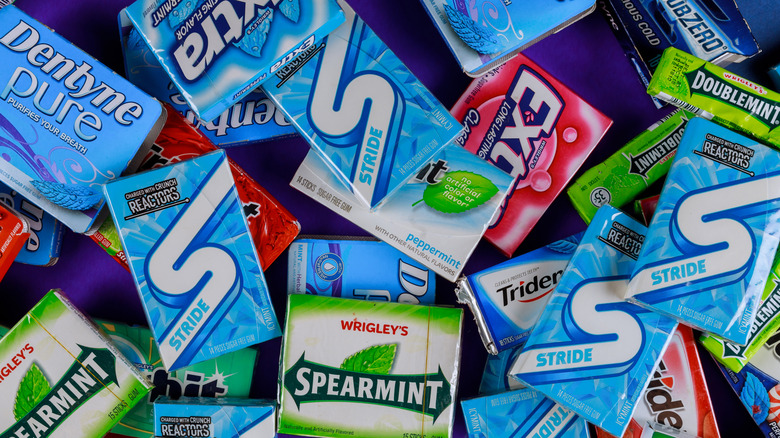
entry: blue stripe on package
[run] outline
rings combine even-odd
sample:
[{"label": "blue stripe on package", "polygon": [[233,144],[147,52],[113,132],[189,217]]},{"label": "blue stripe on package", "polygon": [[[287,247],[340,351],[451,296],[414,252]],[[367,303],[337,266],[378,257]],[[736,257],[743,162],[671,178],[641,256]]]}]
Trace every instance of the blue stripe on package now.
[{"label": "blue stripe on package", "polygon": [[[180,92],[182,97],[201,120],[209,123],[300,54],[316,46],[318,42],[344,21],[343,13],[334,0],[298,0],[294,2],[275,0],[138,0],[120,12],[126,15],[141,35]],[[297,7],[286,7],[289,2]]]},{"label": "blue stripe on package", "polygon": [[491,355],[521,344],[528,336],[550,298],[550,294],[558,284],[562,274],[581,239],[582,232],[476,273],[458,279],[456,293],[459,302],[469,305],[476,320],[479,331],[486,348]]},{"label": "blue stripe on package", "polygon": [[56,263],[59,257],[63,238],[64,226],[52,216],[20,195],[5,184],[0,183],[0,203],[12,209],[27,220],[29,227],[30,236],[14,260],[16,262],[39,266],[50,266]]},{"label": "blue stripe on package", "polygon": [[148,319],[166,369],[173,370],[279,336],[280,332],[263,275],[224,151],[220,150],[202,156],[124,178],[106,185],[105,193]]},{"label": "blue stripe on package", "polygon": [[176,400],[172,400],[166,397],[160,397],[154,404],[154,437],[159,438],[200,437],[238,438],[275,438],[275,402],[225,397],[211,398],[190,398],[186,397]]},{"label": "blue stripe on package", "polygon": [[435,304],[435,273],[386,243],[375,240],[338,239],[320,238],[298,238],[290,245],[288,256],[288,293],[295,293],[379,301],[386,301],[416,304]]},{"label": "blue stripe on package", "polygon": [[645,227],[611,206],[605,205],[598,210],[545,309],[511,371],[512,376],[572,410],[590,422],[619,437],[626,429],[638,402],[677,325],[675,320],[627,302],[622,298],[646,231]]},{"label": "blue stripe on package", "polygon": [[780,225],[780,153],[700,117],[690,121],[683,135],[649,228],[649,232],[633,273],[626,298],[633,302],[671,316],[692,327],[716,334],[742,346],[746,343],[777,247]]},{"label": "blue stripe on package", "polygon": [[535,390],[529,388],[509,392],[481,397],[462,401],[461,404],[469,438],[526,438],[588,438],[590,434],[586,421],[567,408],[545,397]]},{"label": "blue stripe on package", "polygon": [[443,148],[458,135],[462,127],[401,61],[351,9],[346,3],[339,1],[348,20],[327,37],[321,45],[314,47],[296,60],[294,66],[283,70],[263,85],[265,91],[276,103],[333,171],[353,192],[362,203],[373,208],[411,178]]}]

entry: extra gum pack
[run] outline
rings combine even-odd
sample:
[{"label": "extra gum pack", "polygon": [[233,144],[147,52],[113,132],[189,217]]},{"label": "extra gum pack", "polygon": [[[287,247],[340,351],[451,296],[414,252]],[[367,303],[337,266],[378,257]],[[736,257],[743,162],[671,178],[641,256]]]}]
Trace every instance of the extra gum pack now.
[{"label": "extra gum pack", "polygon": [[556,197],[560,194],[613,122],[523,55],[519,54],[510,61],[473,82],[452,109],[452,114],[466,126],[457,143],[515,177],[514,185],[502,206],[501,212],[484,236],[508,257],[512,255]]},{"label": "extra gum pack", "polygon": [[233,438],[275,438],[275,421],[276,405],[271,401],[234,398],[185,398],[174,400],[163,397],[154,404],[155,438],[206,437]]},{"label": "extra gum pack", "polygon": [[25,198],[5,184],[0,183],[0,203],[14,211],[30,225],[28,231],[30,235],[14,260],[16,262],[39,266],[50,266],[55,264],[59,258],[64,231],[64,226],[51,215]]}]

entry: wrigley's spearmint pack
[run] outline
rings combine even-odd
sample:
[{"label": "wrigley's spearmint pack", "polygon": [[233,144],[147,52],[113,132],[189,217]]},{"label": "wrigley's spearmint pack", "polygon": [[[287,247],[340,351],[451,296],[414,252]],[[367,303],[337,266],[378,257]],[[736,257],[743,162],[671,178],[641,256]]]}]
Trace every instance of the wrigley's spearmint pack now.
[{"label": "wrigley's spearmint pack", "polygon": [[301,53],[315,47],[320,40],[344,21],[343,13],[334,0],[138,0],[122,11],[134,26],[180,92],[182,98],[201,120],[208,123],[221,114]]},{"label": "wrigley's spearmint pack", "polygon": [[133,406],[142,401],[151,386],[106,338],[58,291],[51,291],[19,322],[0,340],[0,361],[3,365],[0,375],[0,438],[40,437],[67,438],[75,437],[98,438],[104,436]]},{"label": "wrigley's spearmint pack", "polygon": [[635,303],[670,316],[689,326],[718,335],[739,345],[747,344],[756,311],[770,271],[780,231],[780,152],[774,150],[707,120],[696,118],[688,123],[650,224],[647,236],[632,274],[626,298]]},{"label": "wrigley's spearmint pack", "polygon": [[628,426],[637,404],[678,324],[673,319],[624,301],[625,290],[646,232],[645,227],[613,207],[606,205],[600,208],[584,235],[550,300],[510,372],[511,376],[532,387],[596,425],[616,436],[621,436]]},{"label": "wrigley's spearmint pack", "polygon": [[216,399],[204,398],[184,398],[174,401],[164,397],[154,403],[155,438],[207,437],[222,438],[275,438],[275,413],[276,407],[274,402],[249,399],[223,398]]},{"label": "wrigley's spearmint pack", "polygon": [[278,433],[298,435],[332,437],[367,436],[380,438],[391,437],[425,436],[450,437],[454,419],[457,381],[460,361],[460,337],[463,315],[462,309],[393,303],[382,303],[308,295],[290,295],[288,303],[280,377],[279,397],[280,409]]},{"label": "wrigley's spearmint pack", "polygon": [[254,245],[252,241],[225,152],[221,150],[121,179],[105,186],[105,194],[145,311],[166,369],[173,370],[279,336],[280,332]]}]

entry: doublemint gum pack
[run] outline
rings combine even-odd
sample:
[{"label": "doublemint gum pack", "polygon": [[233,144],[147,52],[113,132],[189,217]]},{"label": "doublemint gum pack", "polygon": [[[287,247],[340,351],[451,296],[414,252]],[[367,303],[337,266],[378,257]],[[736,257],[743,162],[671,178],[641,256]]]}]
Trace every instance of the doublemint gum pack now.
[{"label": "doublemint gum pack", "polygon": [[319,41],[344,21],[343,13],[334,0],[301,0],[297,1],[263,0],[193,0],[184,2],[173,0],[138,0],[120,13],[126,15],[165,70],[187,104],[202,121],[210,122],[245,96],[298,55],[316,47]]},{"label": "doublemint gum pack", "polygon": [[567,193],[574,207],[586,223],[590,222],[600,206],[608,203],[619,208],[624,206],[652,184],[666,175],[671,164],[687,122],[694,115],[684,110],[678,110],[654,124],[634,138],[603,162],[585,172],[567,189]]},{"label": "doublemint gum pack", "polygon": [[[100,194],[102,185],[126,171],[134,171],[165,121],[165,112],[159,103],[43,25],[11,5],[0,9],[0,98],[0,140],[4,145],[4,159],[0,161],[0,180],[75,231],[83,233],[102,223],[96,220],[103,210],[104,202]],[[84,194],[65,207],[56,203],[71,188]]]},{"label": "doublemint gum pack", "polygon": [[743,78],[715,65],[674,48],[668,48],[664,52],[657,69],[653,76],[647,91],[651,95],[732,129],[756,138],[780,149],[780,94]]},{"label": "doublemint gum pack", "polygon": [[462,309],[393,303],[383,303],[308,295],[290,295],[288,303],[280,377],[279,395],[280,411],[278,432],[296,435],[333,437],[368,436],[380,438],[422,435],[427,436],[450,437],[454,419],[457,383],[460,359],[460,337],[463,315]]},{"label": "doublemint gum pack", "polygon": [[515,347],[525,341],[549,300],[550,294],[558,284],[567,265],[582,237],[579,233],[476,273],[460,278],[457,283],[456,294],[458,301],[469,306],[477,323],[480,335],[488,352],[494,355],[501,351]]},{"label": "doublemint gum pack", "polygon": [[0,183],[0,203],[15,211],[26,220],[29,225],[30,236],[14,260],[16,262],[39,266],[49,266],[55,264],[59,257],[64,231],[63,225],[52,216],[3,183]]},{"label": "doublemint gum pack", "polygon": [[652,375],[677,325],[675,320],[624,301],[623,295],[646,231],[644,226],[609,205],[599,209],[572,258],[550,300],[512,368],[511,375],[615,436],[622,436]]},{"label": "doublemint gum pack", "polygon": [[361,203],[314,152],[310,151],[291,181],[292,186],[450,281],[455,281],[499,208],[512,183],[512,177],[457,145],[450,144],[384,203],[373,211]]},{"label": "doublemint gum pack", "polygon": [[126,177],[106,185],[105,193],[148,319],[166,369],[173,370],[279,336],[280,332],[264,278],[235,187],[225,152],[221,150],[156,169]]},{"label": "doublemint gum pack", "polygon": [[108,339],[99,334],[95,327],[57,291],[51,291],[19,322],[0,340],[0,361],[3,365],[0,381],[0,429],[2,437],[50,437],[54,438],[87,437],[101,438],[131,409],[143,399],[152,386],[140,375],[137,369],[124,358]]},{"label": "doublemint gum pack", "polygon": [[275,404],[272,402],[248,399],[222,398],[217,399],[203,398],[185,398],[177,400],[170,400],[164,397],[154,403],[155,438],[205,437],[210,438],[275,438]]},{"label": "doublemint gum pack", "polygon": [[153,404],[163,397],[174,400],[184,397],[248,397],[253,376],[257,353],[256,349],[246,348],[222,355],[214,359],[198,363],[169,373],[162,365],[158,350],[151,331],[145,327],[133,326],[111,322],[97,321],[100,328],[106,333],[117,348],[154,386],[138,405],[129,411],[113,429],[111,433],[140,438],[154,438],[154,423]]},{"label": "doublemint gum pack", "polygon": [[375,240],[321,237],[323,238],[300,238],[292,243],[288,252],[288,293],[305,294],[392,302],[435,304],[435,273],[386,243]]},{"label": "doublemint gum pack", "polygon": [[165,71],[125,14],[119,13],[119,25],[126,76],[129,81],[156,98],[171,105],[212,142],[221,147],[234,146],[245,142],[266,140],[296,133],[295,129],[273,103],[260,89],[253,90],[222,113],[214,120],[207,123],[198,119],[194,111],[189,108],[186,102]]},{"label": "doublemint gum pack", "polygon": [[388,196],[400,188],[449,143],[457,136],[462,127],[401,61],[343,0],[338,0],[346,16],[346,22],[329,35],[320,46],[312,47],[296,60],[294,68],[283,69],[263,85],[264,90],[276,103],[340,179],[349,186],[359,201],[373,208]]},{"label": "doublemint gum pack", "polygon": [[780,229],[780,176],[777,170],[780,165],[780,153],[754,141],[704,119],[696,118],[689,122],[668,175],[625,297],[633,302],[670,316],[685,324],[720,336],[736,344],[746,345],[777,246]]},{"label": "doublemint gum pack", "polygon": [[573,438],[588,438],[590,434],[586,421],[567,408],[547,398],[535,390],[529,388],[461,401],[469,438],[488,438],[521,437],[535,438],[548,437]]}]

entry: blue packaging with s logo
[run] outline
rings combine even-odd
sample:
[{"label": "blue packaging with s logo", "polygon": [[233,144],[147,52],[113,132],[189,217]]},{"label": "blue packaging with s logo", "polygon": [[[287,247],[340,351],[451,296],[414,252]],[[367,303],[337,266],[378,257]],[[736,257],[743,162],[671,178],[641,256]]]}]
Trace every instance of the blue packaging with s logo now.
[{"label": "blue packaging with s logo", "polygon": [[191,159],[117,180],[105,186],[105,193],[151,328],[157,342],[163,363],[168,370],[176,369],[279,336],[280,332],[264,278],[224,151],[220,150]]},{"label": "blue packaging with s logo", "polygon": [[348,20],[327,37],[320,46],[313,47],[292,63],[278,72],[275,78],[262,84],[266,94],[273,99],[331,169],[353,192],[359,201],[373,208],[412,177],[440,151],[458,135],[462,127],[457,121],[345,2],[339,1]]},{"label": "blue packaging with s logo", "polygon": [[298,238],[290,246],[288,254],[288,293],[295,293],[391,302],[435,304],[435,273],[431,270],[386,243],[376,240],[322,237],[324,238]]},{"label": "blue packaging with s logo", "polygon": [[616,436],[622,436],[641,396],[677,325],[673,319],[626,302],[623,297],[646,231],[645,227],[608,204],[600,208],[587,230],[550,300],[509,374],[577,413],[588,421]]},{"label": "blue packaging with s logo", "polygon": [[16,262],[39,266],[50,266],[56,263],[59,257],[63,238],[64,226],[52,216],[20,195],[5,184],[0,183],[0,202],[14,210],[28,222],[30,236],[14,260]]},{"label": "blue packaging with s logo", "polygon": [[626,298],[633,302],[673,317],[692,327],[716,334],[740,345],[746,344],[777,246],[780,228],[780,153],[745,137],[704,119],[696,118],[689,122],[663,189],[643,247],[633,273]]}]

